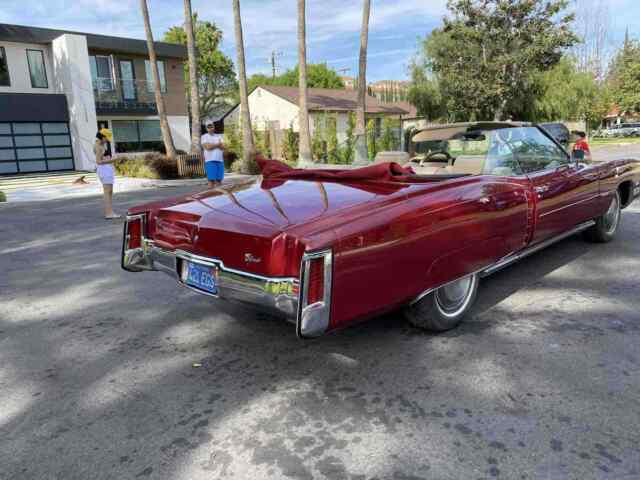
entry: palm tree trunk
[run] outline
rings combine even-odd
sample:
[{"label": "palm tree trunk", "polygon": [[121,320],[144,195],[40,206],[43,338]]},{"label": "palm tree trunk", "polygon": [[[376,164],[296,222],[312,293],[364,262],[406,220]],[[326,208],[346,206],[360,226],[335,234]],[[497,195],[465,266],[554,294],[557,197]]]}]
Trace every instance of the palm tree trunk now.
[{"label": "palm tree trunk", "polygon": [[185,31],[187,39],[187,43],[189,70],[189,87],[191,104],[191,153],[196,154],[200,152],[200,135],[201,131],[200,116],[200,104],[198,82],[198,77],[193,18],[192,11],[191,0],[184,0],[185,26]]},{"label": "palm tree trunk", "polygon": [[234,16],[235,35],[237,54],[238,71],[240,94],[240,112],[242,132],[243,150],[242,169],[243,173],[256,173],[257,169],[255,162],[255,148],[253,138],[248,100],[248,91],[246,73],[244,49],[243,36],[239,0],[232,0]]},{"label": "palm tree trunk", "polygon": [[308,165],[312,163],[310,130],[309,121],[309,115],[307,101],[307,83],[306,60],[306,35],[305,0],[298,0],[298,46],[299,80],[299,148],[298,162],[299,166]]},{"label": "palm tree trunk", "polygon": [[368,163],[368,154],[366,136],[366,122],[365,118],[367,89],[366,76],[367,51],[368,39],[368,32],[370,12],[370,0],[364,0],[363,11],[362,26],[360,40],[359,72],[358,81],[358,98],[356,112],[355,143],[355,159],[354,164],[358,164],[362,165]]},{"label": "palm tree trunk", "polygon": [[147,39],[147,43],[151,68],[154,81],[154,89],[157,109],[160,120],[160,125],[167,156],[174,159],[177,155],[167,118],[164,102],[162,95],[160,82],[157,64],[157,60],[150,23],[148,10],[146,0],[140,0],[141,9],[143,16],[144,25]]}]

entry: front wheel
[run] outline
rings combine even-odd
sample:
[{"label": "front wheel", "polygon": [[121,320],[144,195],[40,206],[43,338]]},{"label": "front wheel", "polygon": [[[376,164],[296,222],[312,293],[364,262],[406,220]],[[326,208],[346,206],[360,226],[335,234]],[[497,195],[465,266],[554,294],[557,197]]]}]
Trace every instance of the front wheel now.
[{"label": "front wheel", "polygon": [[606,213],[596,219],[596,224],[585,231],[585,238],[590,241],[600,243],[610,242],[614,237],[617,231],[620,222],[621,214],[621,201],[620,194],[617,190],[612,199],[609,207]]},{"label": "front wheel", "polygon": [[473,274],[443,286],[406,308],[405,315],[411,324],[417,327],[436,332],[443,332],[455,328],[460,323],[475,301],[479,282],[478,274]]}]

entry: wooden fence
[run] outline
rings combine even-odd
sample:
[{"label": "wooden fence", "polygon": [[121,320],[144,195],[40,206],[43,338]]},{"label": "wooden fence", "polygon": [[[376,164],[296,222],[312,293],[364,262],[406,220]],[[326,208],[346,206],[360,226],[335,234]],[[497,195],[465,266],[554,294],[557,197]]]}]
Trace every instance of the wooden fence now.
[{"label": "wooden fence", "polygon": [[178,166],[178,177],[202,177],[206,176],[204,165],[204,157],[200,154],[186,154],[184,155],[179,155],[177,160]]}]

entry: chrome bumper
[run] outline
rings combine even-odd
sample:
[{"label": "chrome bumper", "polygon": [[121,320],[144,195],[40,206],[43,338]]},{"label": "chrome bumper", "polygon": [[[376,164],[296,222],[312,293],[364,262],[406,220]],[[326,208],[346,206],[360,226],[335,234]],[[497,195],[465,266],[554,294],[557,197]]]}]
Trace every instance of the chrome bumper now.
[{"label": "chrome bumper", "polygon": [[[218,298],[252,304],[269,309],[295,323],[298,312],[300,281],[296,278],[281,278],[265,277],[225,267],[221,260],[196,255],[182,250],[169,251],[156,246],[152,240],[143,239],[142,247],[123,251],[122,266],[125,270],[136,272],[145,271],[161,271],[176,279],[180,284],[199,293]],[[215,295],[192,287],[184,283],[181,274],[183,260],[215,268],[218,291]]]}]

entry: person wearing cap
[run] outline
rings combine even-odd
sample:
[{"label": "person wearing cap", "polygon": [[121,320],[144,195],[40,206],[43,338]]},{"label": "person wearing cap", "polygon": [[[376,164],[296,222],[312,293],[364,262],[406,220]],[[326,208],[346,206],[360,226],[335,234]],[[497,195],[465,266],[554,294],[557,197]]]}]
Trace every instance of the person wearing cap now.
[{"label": "person wearing cap", "polygon": [[201,136],[201,144],[204,154],[205,168],[209,187],[214,187],[221,184],[224,174],[224,162],[223,153],[225,148],[223,142],[223,135],[218,132],[215,126],[211,121],[206,124],[207,133]]},{"label": "person wearing cap", "polygon": [[110,138],[112,139],[111,132],[107,129],[102,129],[96,133],[96,141],[94,147],[94,151],[96,155],[96,172],[103,186],[103,198],[105,219],[116,219],[122,216],[113,211],[112,199],[113,193],[113,186],[115,178],[115,169],[113,163],[116,161],[112,157]]}]

